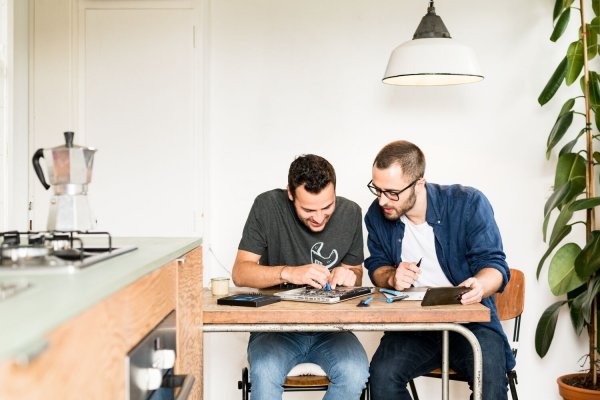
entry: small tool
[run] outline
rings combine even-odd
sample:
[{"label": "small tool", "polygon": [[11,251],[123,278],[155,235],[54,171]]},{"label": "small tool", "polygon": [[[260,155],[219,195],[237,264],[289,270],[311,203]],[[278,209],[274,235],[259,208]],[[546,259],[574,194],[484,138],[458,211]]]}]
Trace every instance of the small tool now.
[{"label": "small tool", "polygon": [[370,305],[368,304],[373,298],[372,296],[368,296],[368,297],[357,304],[357,307],[366,307]]},{"label": "small tool", "polygon": [[406,295],[401,292],[394,290],[382,288],[381,289],[380,287],[379,292],[386,294],[389,294],[393,296],[403,296]]},{"label": "small tool", "polygon": [[331,288],[329,282],[326,282],[325,289],[327,291],[331,291]]},{"label": "small tool", "polygon": [[381,298],[381,300],[385,300],[387,303],[391,303],[393,302],[402,300],[408,297],[408,295],[404,294],[400,295],[395,297]]},{"label": "small tool", "polygon": [[421,259],[417,262],[416,266],[419,267],[420,267],[421,263],[423,258],[419,258]]}]

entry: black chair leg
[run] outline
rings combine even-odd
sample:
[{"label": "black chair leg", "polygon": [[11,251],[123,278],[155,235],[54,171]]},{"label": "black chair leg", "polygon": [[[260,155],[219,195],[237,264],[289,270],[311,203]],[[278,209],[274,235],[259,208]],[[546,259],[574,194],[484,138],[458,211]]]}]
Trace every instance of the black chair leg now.
[{"label": "black chair leg", "polygon": [[242,400],[249,400],[250,386],[248,368],[244,367],[242,370],[242,380],[238,382],[238,389],[242,389]]},{"label": "black chair leg", "polygon": [[518,396],[516,388],[516,384],[518,384],[517,376],[516,371],[512,370],[514,371],[510,371],[506,374],[508,375],[509,384],[511,395],[512,400],[518,400]]},{"label": "black chair leg", "polygon": [[415,384],[414,385],[414,380],[410,380],[409,383],[410,389],[413,399],[414,400],[419,400],[419,399]]},{"label": "black chair leg", "polygon": [[368,380],[365,387],[361,393],[360,400],[370,400],[370,381]]}]

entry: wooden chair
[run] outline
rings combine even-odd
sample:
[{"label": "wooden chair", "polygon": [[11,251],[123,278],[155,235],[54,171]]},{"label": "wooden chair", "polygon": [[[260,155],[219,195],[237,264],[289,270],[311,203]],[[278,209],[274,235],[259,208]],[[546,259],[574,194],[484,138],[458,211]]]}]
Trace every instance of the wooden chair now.
[{"label": "wooden chair", "polygon": [[[290,371],[283,386],[285,392],[314,391],[326,391],[328,387],[329,381],[325,373],[318,365],[310,363],[299,364]],[[242,400],[250,400],[251,382],[249,382],[249,376],[248,367],[242,368],[242,380],[238,382],[238,389],[242,389]],[[369,387],[368,384],[361,394],[361,400],[369,400]],[[310,374],[295,375],[305,368],[310,369]]]},{"label": "wooden chair", "polygon": [[[503,292],[495,295],[495,303],[500,321],[513,320],[513,336],[511,344],[512,352],[515,357],[517,353],[520,330],[521,315],[524,309],[525,281],[523,272],[517,269],[510,268],[511,277],[509,282]],[[518,400],[518,396],[516,386],[518,383],[516,370],[507,371],[507,376],[512,400]],[[467,382],[467,378],[450,369],[449,373],[452,380]],[[414,381],[410,380],[409,385],[413,400],[419,400],[418,394],[415,386]],[[441,370],[439,368],[423,376],[429,377],[441,378]]]}]

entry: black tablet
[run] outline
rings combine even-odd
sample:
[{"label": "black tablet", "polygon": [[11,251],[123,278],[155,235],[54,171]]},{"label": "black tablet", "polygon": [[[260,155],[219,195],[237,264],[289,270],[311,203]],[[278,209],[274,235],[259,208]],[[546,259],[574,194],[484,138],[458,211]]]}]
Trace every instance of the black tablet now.
[{"label": "black tablet", "polygon": [[438,305],[461,304],[461,299],[462,295],[471,289],[463,286],[459,286],[457,287],[442,287],[430,288],[427,290],[421,303],[422,306],[434,306]]}]

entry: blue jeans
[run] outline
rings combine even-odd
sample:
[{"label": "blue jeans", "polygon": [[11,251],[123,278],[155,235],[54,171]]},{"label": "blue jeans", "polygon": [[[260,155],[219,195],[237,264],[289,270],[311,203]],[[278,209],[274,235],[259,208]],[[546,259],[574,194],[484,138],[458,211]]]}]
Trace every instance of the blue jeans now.
[{"label": "blue jeans", "polygon": [[[409,381],[441,367],[442,353],[442,333],[435,332],[386,332],[371,362],[371,399],[376,400],[411,400],[410,396],[406,386]],[[475,324],[466,325],[472,331],[479,341],[483,355],[482,392],[484,400],[507,400],[507,383],[504,346],[503,338],[495,332],[483,326]],[[461,335],[454,332],[449,332],[449,359],[450,367],[459,373],[469,378],[469,385],[472,390],[473,374],[473,353],[470,343]]]},{"label": "blue jeans", "polygon": [[267,400],[282,399],[283,384],[289,371],[296,365],[304,362],[317,364],[327,373],[330,383],[323,400],[346,400],[359,399],[362,391],[365,387],[368,377],[369,362],[365,351],[355,335],[349,332],[300,333],[291,332],[284,333],[252,333],[248,346],[248,359],[250,366],[251,396],[252,400]]}]

